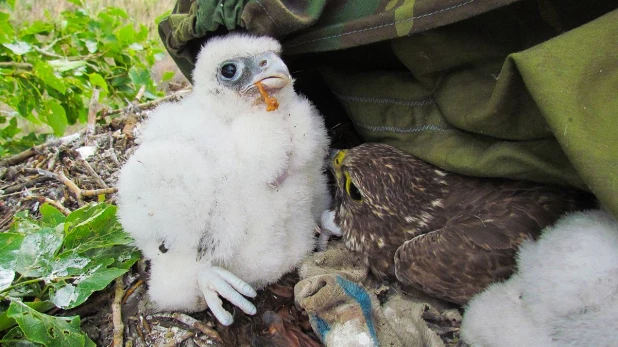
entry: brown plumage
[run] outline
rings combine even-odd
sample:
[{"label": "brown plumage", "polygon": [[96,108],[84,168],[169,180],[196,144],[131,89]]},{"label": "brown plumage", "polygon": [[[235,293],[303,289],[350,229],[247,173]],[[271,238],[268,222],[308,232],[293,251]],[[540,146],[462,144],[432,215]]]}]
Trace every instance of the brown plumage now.
[{"label": "brown plumage", "polygon": [[491,283],[508,278],[514,270],[516,249],[525,238],[536,238],[544,227],[552,223],[564,212],[592,207],[594,199],[587,193],[568,188],[521,181],[470,177],[447,172],[385,144],[364,144],[354,148],[337,152],[332,163],[337,183],[335,202],[335,223],[341,228],[346,246],[351,250],[361,253],[373,274],[381,279],[396,279],[406,285],[410,285],[438,298],[461,304]]}]

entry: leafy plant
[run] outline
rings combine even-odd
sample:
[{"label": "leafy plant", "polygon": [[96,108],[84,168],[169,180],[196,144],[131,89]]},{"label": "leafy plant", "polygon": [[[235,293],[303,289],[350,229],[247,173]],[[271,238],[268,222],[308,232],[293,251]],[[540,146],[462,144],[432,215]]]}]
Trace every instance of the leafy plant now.
[{"label": "leafy plant", "polygon": [[10,13],[15,1],[0,1],[0,112],[0,155],[16,152],[31,144],[44,140],[45,136],[31,136],[20,141],[17,116],[37,126],[48,125],[56,136],[63,135],[68,125],[78,122],[86,123],[89,102],[95,88],[100,90],[99,102],[114,108],[125,107],[143,85],[146,89],[145,98],[155,99],[159,94],[149,72],[155,60],[164,58],[164,52],[160,45],[148,39],[148,29],[144,24],[136,25],[123,9],[111,7],[103,9],[95,15],[89,12],[82,0],[69,0],[75,5],[72,10],[63,11],[59,18],[54,18],[46,11],[46,21],[23,22],[19,26],[12,24]]},{"label": "leafy plant", "polygon": [[40,209],[41,218],[38,222],[23,213],[15,217],[15,222],[8,232],[0,234],[0,331],[6,331],[0,345],[15,344],[19,341],[28,341],[35,345],[56,346],[94,346],[93,342],[80,331],[80,317],[56,317],[44,313],[55,307],[69,310],[84,303],[93,292],[103,289],[116,278],[126,272],[139,258],[139,252],[133,247],[129,246],[131,239],[122,229],[116,218],[116,206],[100,203],[95,203],[83,207],[65,216],[49,204],[43,204]]}]

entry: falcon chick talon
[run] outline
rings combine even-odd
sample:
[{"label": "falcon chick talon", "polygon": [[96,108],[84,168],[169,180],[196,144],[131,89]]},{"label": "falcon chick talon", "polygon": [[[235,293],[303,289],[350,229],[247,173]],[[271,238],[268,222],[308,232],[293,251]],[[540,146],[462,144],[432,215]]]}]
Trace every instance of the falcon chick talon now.
[{"label": "falcon chick talon", "polygon": [[325,210],[322,214],[320,220],[321,227],[319,228],[320,232],[318,239],[317,245],[318,251],[322,251],[326,250],[328,241],[331,236],[342,236],[343,234],[342,230],[338,227],[334,220],[335,218],[335,212],[330,210]]},{"label": "falcon chick talon", "polygon": [[325,210],[321,216],[321,226],[323,231],[329,235],[339,236],[339,237],[343,235],[343,232],[335,222],[335,211]]},{"label": "falcon chick talon", "polygon": [[257,311],[256,307],[242,296],[255,297],[257,293],[251,286],[230,272],[220,267],[212,266],[201,271],[198,276],[198,282],[200,289],[203,293],[207,304],[211,311],[222,324],[226,326],[232,324],[234,320],[231,314],[223,308],[221,300],[219,296],[223,297],[249,315],[254,315]]}]

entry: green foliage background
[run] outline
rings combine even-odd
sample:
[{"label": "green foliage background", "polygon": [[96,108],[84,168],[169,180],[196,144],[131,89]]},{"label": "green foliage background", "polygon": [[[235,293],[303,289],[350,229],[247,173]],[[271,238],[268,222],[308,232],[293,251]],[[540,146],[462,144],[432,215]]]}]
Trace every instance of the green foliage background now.
[{"label": "green foliage background", "polygon": [[[142,86],[146,87],[145,97],[151,99],[160,96],[151,77],[150,70],[155,61],[165,57],[164,50],[157,41],[150,40],[147,26],[142,23],[135,23],[122,8],[107,7],[94,14],[90,12],[81,0],[68,0],[75,5],[54,18],[46,11],[46,20],[24,21],[14,25],[11,16],[16,0],[0,0],[0,156],[18,152],[44,140],[51,129],[54,136],[62,136],[69,125],[86,122],[89,102],[95,87],[100,90],[99,102],[113,109],[126,106]],[[44,130],[42,134],[23,134],[20,118]],[[173,74],[166,74],[163,79],[170,79]]]}]

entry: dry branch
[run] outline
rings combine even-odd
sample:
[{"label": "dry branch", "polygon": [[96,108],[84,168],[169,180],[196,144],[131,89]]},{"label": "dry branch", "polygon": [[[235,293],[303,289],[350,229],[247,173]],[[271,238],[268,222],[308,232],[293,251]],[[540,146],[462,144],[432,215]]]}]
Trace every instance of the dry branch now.
[{"label": "dry branch", "polygon": [[9,62],[0,62],[0,68],[5,67],[10,67],[8,68],[14,67],[19,69],[19,68],[27,70],[31,70],[33,69],[33,65],[29,63]]},{"label": "dry branch", "polygon": [[113,347],[123,347],[124,345],[123,341],[124,333],[124,325],[122,321],[121,312],[121,302],[124,295],[124,290],[122,280],[123,275],[116,279],[115,284],[115,295],[114,300],[112,305],[113,325]]},{"label": "dry branch", "polygon": [[0,167],[11,166],[20,163],[37,154],[47,147],[46,143],[39,145],[30,148],[22,152],[0,161]]},{"label": "dry branch", "polygon": [[65,207],[59,202],[46,197],[41,196],[35,197],[33,198],[35,199],[41,203],[47,203],[53,206],[60,211],[66,216],[68,216],[71,212],[70,210]]},{"label": "dry branch", "polygon": [[101,188],[105,189],[109,188],[108,186],[96,172],[89,163],[85,160],[79,157],[78,162],[85,167],[89,174],[94,178],[97,183]]},{"label": "dry branch", "polygon": [[95,130],[97,112],[98,112],[100,107],[98,102],[100,91],[97,87],[93,91],[89,104],[87,123],[87,134],[90,135],[94,134]]},{"label": "dry branch", "polygon": [[[155,107],[162,103],[174,100],[178,100],[190,93],[192,89],[184,89],[159,99],[153,100],[142,104],[134,105],[129,106],[129,108],[134,107],[138,109],[143,110],[150,109]],[[108,110],[106,115],[111,115],[120,114],[125,112],[126,108],[124,109]]]}]

